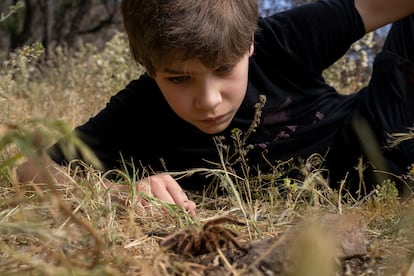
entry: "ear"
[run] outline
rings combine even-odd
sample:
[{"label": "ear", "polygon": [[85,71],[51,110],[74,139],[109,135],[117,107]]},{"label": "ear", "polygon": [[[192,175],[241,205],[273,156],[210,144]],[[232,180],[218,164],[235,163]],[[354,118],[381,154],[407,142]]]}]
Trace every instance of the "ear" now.
[{"label": "ear", "polygon": [[252,42],[249,49],[249,57],[251,57],[253,55],[254,51],[254,42]]}]

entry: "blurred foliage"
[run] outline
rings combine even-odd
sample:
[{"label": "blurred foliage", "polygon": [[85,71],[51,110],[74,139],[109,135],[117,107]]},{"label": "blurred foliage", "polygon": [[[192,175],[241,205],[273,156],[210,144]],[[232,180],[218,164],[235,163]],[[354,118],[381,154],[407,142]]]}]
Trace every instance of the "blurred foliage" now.
[{"label": "blurred foliage", "polygon": [[[109,97],[122,88],[131,80],[143,72],[130,57],[129,49],[125,34],[119,33],[106,43],[105,47],[102,51],[90,44],[85,44],[72,54],[66,47],[60,46],[50,53],[46,60],[41,44],[37,43],[20,48],[11,54],[10,58],[0,63],[0,109],[4,112],[0,113],[0,121],[6,122],[13,121],[27,121],[27,112],[30,112],[31,116],[37,118],[58,118],[66,121],[73,126],[81,122],[103,107]],[[20,108],[10,108],[11,103]]]},{"label": "blurred foliage", "polygon": [[345,55],[329,68],[325,70],[323,74],[327,82],[334,87],[341,93],[347,94],[356,92],[368,84],[371,75],[372,67],[371,69],[372,63],[373,55],[377,48],[375,37],[375,33],[372,32],[367,34],[361,39],[353,44],[346,55]]},{"label": "blurred foliage", "polygon": [[25,6],[24,5],[23,1],[18,1],[16,4],[12,5],[9,6],[9,10],[6,14],[2,12],[0,14],[0,22],[2,22],[6,20],[9,17],[16,13],[21,9]]}]

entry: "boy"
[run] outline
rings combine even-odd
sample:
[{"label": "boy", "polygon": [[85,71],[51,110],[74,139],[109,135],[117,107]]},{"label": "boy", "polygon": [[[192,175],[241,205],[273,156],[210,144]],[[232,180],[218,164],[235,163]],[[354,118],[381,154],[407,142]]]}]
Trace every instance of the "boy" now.
[{"label": "boy", "polygon": [[[335,186],[351,172],[361,156],[378,168],[402,175],[414,161],[413,141],[409,141],[391,149],[384,149],[389,133],[406,132],[414,123],[414,15],[414,0],[327,0],[305,5],[258,20],[258,0],[124,0],[121,7],[125,27],[134,59],[146,69],[146,73],[112,98],[104,110],[75,131],[108,169],[122,167],[122,160],[133,163],[136,169],[150,168],[155,172],[138,183],[137,188],[169,203],[176,204],[194,214],[196,205],[187,198],[181,187],[194,189],[202,188],[201,178],[190,178],[177,181],[166,170],[173,172],[195,168],[218,167],[211,164],[220,162],[214,137],[225,137],[220,141],[230,146],[228,162],[234,162],[239,155],[233,145],[234,130],[239,128],[249,148],[247,155],[249,166],[264,172],[278,161],[293,158],[307,158],[315,152],[325,157],[331,186]],[[377,57],[369,86],[350,96],[341,95],[325,83],[321,75],[324,70],[345,54],[351,44],[368,32],[397,20],[389,34],[383,50]],[[84,156],[64,156],[64,142],[54,145],[48,153],[57,164],[65,164],[72,159]],[[21,181],[28,181],[34,178],[33,164],[29,161],[18,170]],[[375,139],[367,141],[362,132],[372,134]],[[365,145],[376,144],[380,146],[371,150]]]}]

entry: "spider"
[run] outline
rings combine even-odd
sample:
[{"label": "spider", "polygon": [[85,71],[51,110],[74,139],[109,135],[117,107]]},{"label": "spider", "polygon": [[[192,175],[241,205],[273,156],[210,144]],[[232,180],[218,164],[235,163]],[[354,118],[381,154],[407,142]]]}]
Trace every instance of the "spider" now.
[{"label": "spider", "polygon": [[226,223],[244,226],[244,223],[230,217],[224,216],[213,219],[205,223],[200,231],[198,231],[191,229],[187,229],[168,235],[160,244],[160,246],[166,249],[182,255],[196,256],[217,251],[220,248],[233,248],[245,251],[236,239],[237,235],[236,233],[220,225]]}]

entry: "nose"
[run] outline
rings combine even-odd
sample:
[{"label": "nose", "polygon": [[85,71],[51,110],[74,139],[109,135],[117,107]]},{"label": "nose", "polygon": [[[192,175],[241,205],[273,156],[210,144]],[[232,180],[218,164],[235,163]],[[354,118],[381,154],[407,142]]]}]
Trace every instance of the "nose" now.
[{"label": "nose", "polygon": [[198,109],[209,110],[213,109],[217,106],[222,102],[222,96],[220,91],[219,82],[213,78],[209,78],[201,82],[195,94],[194,101],[194,106]]}]

